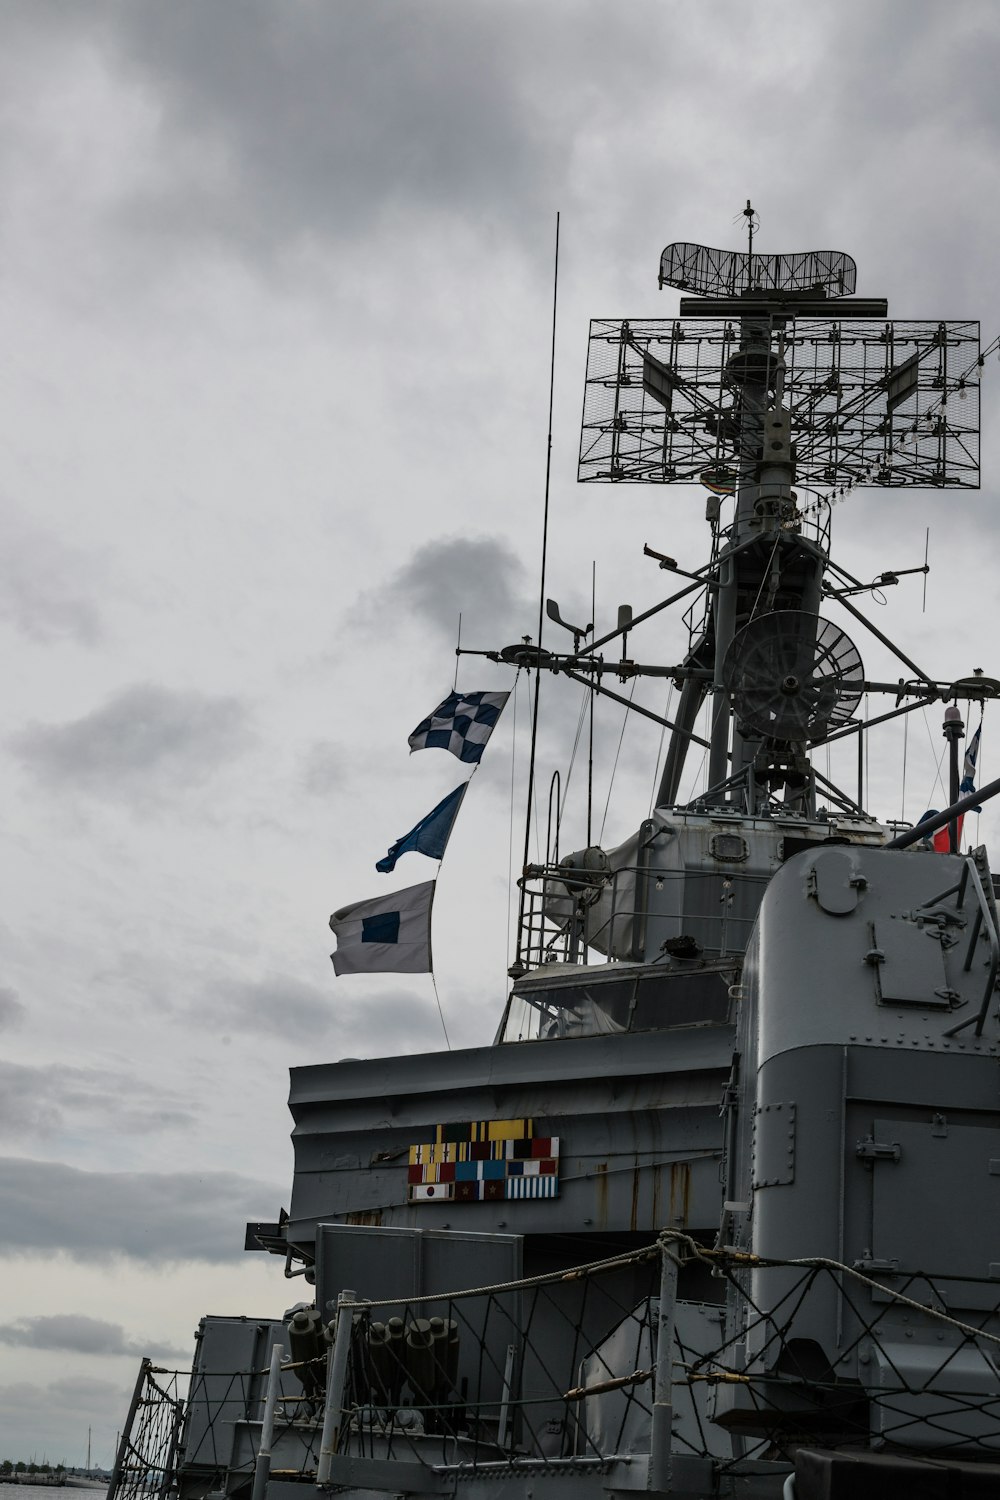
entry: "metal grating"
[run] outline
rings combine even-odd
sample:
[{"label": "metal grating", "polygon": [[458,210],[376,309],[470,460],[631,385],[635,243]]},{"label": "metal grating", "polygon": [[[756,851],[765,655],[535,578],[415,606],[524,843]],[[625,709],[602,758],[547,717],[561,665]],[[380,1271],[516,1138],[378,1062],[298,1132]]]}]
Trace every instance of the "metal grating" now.
[{"label": "metal grating", "polygon": [[727,466],[751,478],[759,458],[756,442],[741,437],[742,379],[755,374],[762,392],[773,385],[783,339],[784,404],[790,411],[796,482],[823,487],[845,484],[979,487],[979,451],[978,322],[885,321],[771,317],[753,321],[763,350],[753,356],[742,353],[739,320],[593,320],[591,325],[578,478],[583,481],[692,482],[706,469]]}]

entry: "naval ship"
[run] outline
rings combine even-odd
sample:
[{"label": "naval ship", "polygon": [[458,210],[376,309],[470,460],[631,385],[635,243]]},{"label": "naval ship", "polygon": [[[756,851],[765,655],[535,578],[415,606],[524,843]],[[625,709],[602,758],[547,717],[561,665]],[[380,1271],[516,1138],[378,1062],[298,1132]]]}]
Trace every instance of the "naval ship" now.
[{"label": "naval ship", "polygon": [[[602,637],[571,625],[547,602],[562,650],[531,639],[477,654],[533,676],[585,682],[594,696],[629,704],[624,685],[646,676],[673,685],[672,714],[632,705],[670,735],[653,813],[620,847],[586,846],[524,865],[509,997],[493,1045],[435,1054],[313,1064],[291,1070],[294,1170],[289,1211],[246,1228],[247,1250],[275,1255],[291,1303],[284,1318],[204,1317],[189,1375],[142,1363],[108,1493],[109,1500],[304,1500],[311,1494],[522,1500],[631,1500],[632,1495],[800,1500],[1000,1494],[1000,931],[988,852],[964,842],[965,818],[1000,788],[972,784],[977,740],[964,732],[1000,684],[965,662],[947,683],[931,677],[865,617],[865,593],[898,583],[898,572],[861,581],[831,558],[831,515],[857,487],[978,487],[980,336],[977,322],[890,320],[886,299],[857,296],[855,262],[842,252],[758,253],[751,207],[746,252],[674,242],[662,253],[658,282],[681,292],[677,317],[594,321],[590,333],[578,476],[580,482],[701,484],[709,535],[706,562],[694,567],[647,547],[647,559],[669,575],[670,596]],[[863,806],[865,748],[873,726],[928,708],[943,715],[950,779],[947,806],[911,826],[879,818]],[[688,649],[672,663],[641,660],[644,621],[675,606],[683,612]],[[817,751],[842,739],[857,747],[858,785],[838,786]],[[897,680],[869,680],[856,641],[872,638],[899,663]],[[704,790],[685,803],[680,786],[693,754],[706,758]]]}]

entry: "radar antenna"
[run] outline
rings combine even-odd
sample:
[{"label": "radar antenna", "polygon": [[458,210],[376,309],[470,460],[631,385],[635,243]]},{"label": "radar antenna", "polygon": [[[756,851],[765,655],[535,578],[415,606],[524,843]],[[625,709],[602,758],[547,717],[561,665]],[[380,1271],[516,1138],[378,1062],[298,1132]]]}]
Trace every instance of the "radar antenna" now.
[{"label": "radar antenna", "polygon": [[732,695],[736,718],[749,730],[773,739],[792,742],[824,741],[832,730],[846,726],[858,708],[864,684],[864,671],[858,651],[845,633],[831,621],[799,611],[782,610],[758,616],[742,629],[730,645],[723,667],[723,684]]}]

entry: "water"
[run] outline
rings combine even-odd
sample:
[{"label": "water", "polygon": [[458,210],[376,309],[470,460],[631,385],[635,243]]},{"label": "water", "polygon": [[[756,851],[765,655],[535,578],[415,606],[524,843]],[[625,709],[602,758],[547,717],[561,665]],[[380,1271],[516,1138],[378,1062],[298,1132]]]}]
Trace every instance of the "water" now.
[{"label": "water", "polygon": [[[31,1496],[38,1500],[66,1500],[74,1494],[85,1494],[89,1492],[73,1490],[68,1487],[36,1484],[15,1484],[0,1482],[0,1500],[30,1500]],[[91,1492],[96,1496],[98,1491]]]},{"label": "water", "polygon": [[91,1489],[83,1489],[68,1485],[60,1486],[33,1484],[14,1484],[0,1481],[0,1500],[73,1500],[73,1497],[81,1497],[81,1500],[97,1500],[106,1492],[106,1485]]}]

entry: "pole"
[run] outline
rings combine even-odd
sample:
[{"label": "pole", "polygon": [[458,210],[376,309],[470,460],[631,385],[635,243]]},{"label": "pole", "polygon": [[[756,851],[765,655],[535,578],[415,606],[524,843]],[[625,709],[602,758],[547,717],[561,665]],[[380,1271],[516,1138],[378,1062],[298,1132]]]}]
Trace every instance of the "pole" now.
[{"label": "pole", "polygon": [[[949,794],[950,805],[954,805],[958,801],[960,790],[960,781],[958,753],[959,749],[959,740],[964,737],[964,725],[956,703],[945,708],[943,734],[948,742],[950,779]],[[949,849],[951,853],[959,853],[959,825],[957,817],[953,816],[949,822]]]},{"label": "pole", "polygon": [[654,1380],[654,1402],[652,1411],[648,1489],[663,1492],[670,1492],[672,1478],[671,1448],[673,1414],[672,1403],[672,1366],[678,1265],[669,1243],[660,1242],[661,1272],[656,1366]]},{"label": "pole", "polygon": [[339,1294],[336,1315],[335,1334],[328,1358],[327,1384],[320,1452],[317,1473],[317,1488],[329,1485],[333,1459],[339,1444],[348,1355],[353,1327],[353,1309],[347,1305],[357,1301],[355,1290],[343,1289]]},{"label": "pole", "polygon": [[890,849],[901,849],[928,837],[959,816],[971,810],[977,810],[979,806],[1000,793],[1000,777],[982,788],[963,797],[940,813],[903,832],[882,847]]},{"label": "pole", "polygon": [[272,1347],[260,1440],[254,1472],[252,1492],[252,1500],[264,1500],[270,1470],[274,1428],[275,1411],[281,1383],[281,1361],[285,1350],[281,1343],[275,1343]]}]

